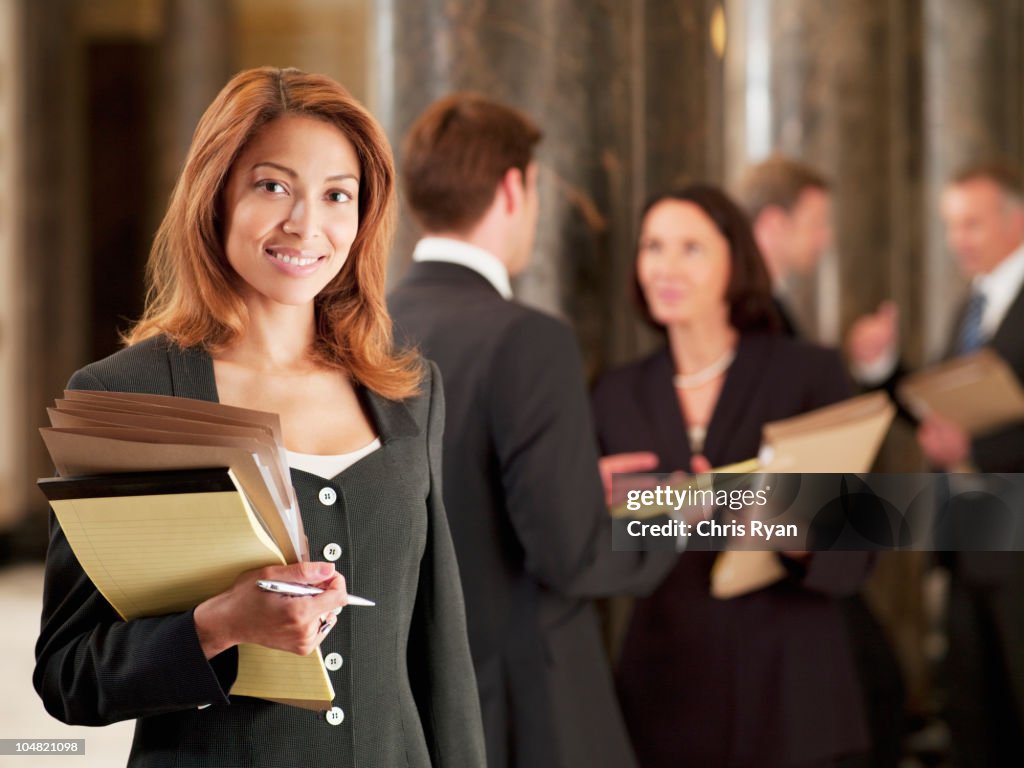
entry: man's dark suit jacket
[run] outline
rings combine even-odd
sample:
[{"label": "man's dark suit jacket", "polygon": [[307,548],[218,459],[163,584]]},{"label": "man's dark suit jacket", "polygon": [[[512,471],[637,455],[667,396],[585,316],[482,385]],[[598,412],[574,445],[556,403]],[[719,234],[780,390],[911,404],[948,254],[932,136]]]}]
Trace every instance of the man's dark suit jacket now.
[{"label": "man's dark suit jacket", "polygon": [[[1020,765],[1024,760],[1024,554],[1004,552],[958,552],[949,558],[952,574],[948,626],[950,647],[947,662],[950,690],[947,704],[954,738],[955,766]],[[1015,425],[972,441],[971,461],[981,472],[1024,472],[1024,425]],[[1019,380],[1024,382],[1024,291],[1022,287],[988,344],[1010,365]],[[967,303],[958,312],[945,357],[955,357],[958,332]]]},{"label": "man's dark suit jacket", "polygon": [[[868,747],[861,697],[838,599],[859,590],[872,558],[865,552],[834,552],[814,554],[807,567],[786,561],[790,577],[765,589],[729,600],[716,600],[708,593],[715,552],[685,552],[671,573],[650,597],[636,600],[617,674],[622,706],[643,768],[675,768],[679,766],[785,766],[822,763]],[[833,352],[778,336],[742,336],[707,430],[704,453],[714,467],[754,458],[760,448],[762,425],[843,399],[850,389],[839,357]],[[672,378],[675,370],[669,351],[664,349],[647,358],[604,375],[595,388],[593,402],[602,452],[653,451],[659,456],[658,472],[688,471],[692,456]]]},{"label": "man's dark suit jacket", "polygon": [[621,592],[643,593],[653,588],[674,563],[674,554],[611,552],[611,525],[602,492],[581,361],[573,334],[562,322],[503,298],[479,273],[450,263],[416,262],[388,301],[399,337],[413,341],[440,366],[445,382],[447,413],[444,453],[445,502],[462,576],[470,637],[484,718],[490,768],[602,768],[627,768],[634,763],[615,698],[595,611],[587,598]]}]

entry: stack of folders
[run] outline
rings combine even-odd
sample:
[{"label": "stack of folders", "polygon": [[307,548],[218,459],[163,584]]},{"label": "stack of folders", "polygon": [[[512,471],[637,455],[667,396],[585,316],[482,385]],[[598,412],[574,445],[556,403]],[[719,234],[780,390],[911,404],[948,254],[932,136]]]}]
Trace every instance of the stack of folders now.
[{"label": "stack of folders", "polygon": [[[274,414],[177,397],[112,392],[68,391],[48,412],[52,426],[40,430],[60,477],[39,481],[80,564],[93,583],[125,620],[188,610],[204,600],[229,588],[244,570],[308,559],[305,537],[285,458],[279,418]],[[319,651],[305,657],[255,645],[240,645],[238,673],[230,692],[317,710],[329,709],[335,695]]]}]

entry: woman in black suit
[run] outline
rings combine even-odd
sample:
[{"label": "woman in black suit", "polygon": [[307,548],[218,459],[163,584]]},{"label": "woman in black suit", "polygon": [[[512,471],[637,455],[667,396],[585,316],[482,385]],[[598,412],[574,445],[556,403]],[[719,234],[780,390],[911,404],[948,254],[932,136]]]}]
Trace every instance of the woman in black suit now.
[{"label": "woman in black suit", "polygon": [[[122,621],[80,568],[56,520],[52,518],[43,614],[34,683],[49,712],[64,722],[97,725],[136,717],[131,766],[484,766],[481,726],[458,575],[439,489],[443,400],[436,370],[411,354],[394,351],[383,297],[385,262],[392,224],[394,171],[388,142],[377,123],[337,82],[292,70],[264,68],[241,73],[228,83],[202,118],[151,254],[149,299],[144,317],[129,334],[130,346],[75,373],[70,388],[173,394],[279,413],[299,506],[314,561],[242,573],[232,588],[183,613]],[[254,643],[304,655],[320,646],[336,692],[335,706],[325,714],[241,696],[230,696],[240,643]],[[315,584],[325,591],[316,597],[290,598],[257,590],[257,577]],[[377,607],[333,612],[348,600],[347,585],[377,600]]]},{"label": "woman in black suit", "polygon": [[[836,597],[854,592],[868,569],[868,556],[862,553],[780,554],[788,577],[766,588],[728,600],[712,599],[709,589],[714,552],[683,553],[672,573],[650,597],[636,600],[616,673],[622,706],[641,765],[647,768],[678,766],[832,766],[867,747],[858,687]],[[643,360],[606,374],[595,388],[593,402],[600,445],[604,454],[650,451],[657,455],[659,472],[702,471],[757,456],[762,425],[840,400],[849,392],[844,370],[836,353],[780,336],[765,268],[744,215],[722,192],[708,186],[693,186],[655,199],[644,211],[638,247],[636,273],[637,291],[650,320],[667,331],[667,346]]]}]

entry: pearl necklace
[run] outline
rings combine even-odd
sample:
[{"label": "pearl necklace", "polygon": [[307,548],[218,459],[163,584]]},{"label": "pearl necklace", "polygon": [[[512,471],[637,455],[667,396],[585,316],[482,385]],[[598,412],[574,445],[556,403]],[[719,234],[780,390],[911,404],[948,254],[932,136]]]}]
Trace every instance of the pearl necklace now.
[{"label": "pearl necklace", "polygon": [[735,359],[736,353],[735,349],[730,349],[720,358],[706,367],[691,374],[676,374],[673,378],[674,386],[681,389],[693,389],[701,386],[711,381],[726,371]]}]

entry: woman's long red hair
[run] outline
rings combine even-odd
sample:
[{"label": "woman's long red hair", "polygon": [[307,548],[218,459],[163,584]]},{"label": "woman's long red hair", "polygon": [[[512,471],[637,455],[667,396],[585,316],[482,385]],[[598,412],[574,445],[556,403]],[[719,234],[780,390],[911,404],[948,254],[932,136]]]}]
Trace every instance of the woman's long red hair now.
[{"label": "woman's long red hair", "polygon": [[415,394],[423,371],[417,354],[394,351],[391,324],[384,299],[386,258],[394,227],[394,166],[390,146],[378,123],[342,86],[325,76],[307,74],[298,70],[266,67],[239,72],[221,91],[200,120],[166,214],[156,234],[147,267],[147,300],[143,316],[124,337],[131,344],[162,333],[182,347],[202,345],[214,354],[236,340],[247,326],[247,311],[240,294],[241,280],[229,265],[223,247],[223,188],[236,157],[261,127],[283,114],[301,114],[324,120],[340,129],[354,145],[362,167],[359,191],[359,228],[343,268],[315,299],[316,335],[314,354],[321,363],[347,371],[355,381],[387,398],[400,399]]}]

